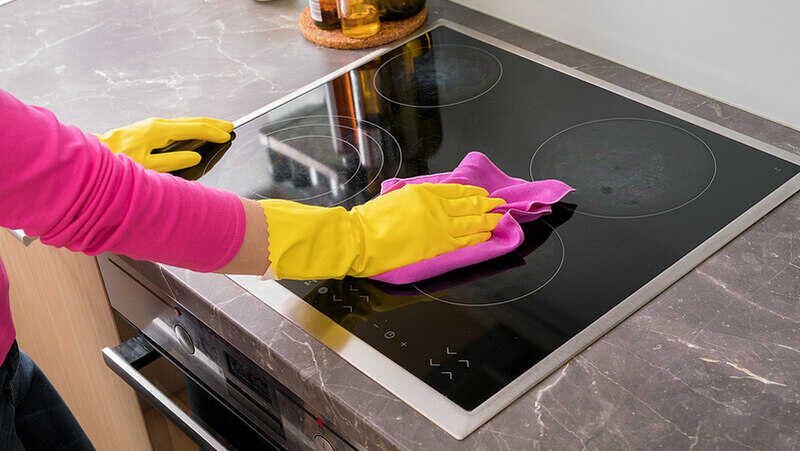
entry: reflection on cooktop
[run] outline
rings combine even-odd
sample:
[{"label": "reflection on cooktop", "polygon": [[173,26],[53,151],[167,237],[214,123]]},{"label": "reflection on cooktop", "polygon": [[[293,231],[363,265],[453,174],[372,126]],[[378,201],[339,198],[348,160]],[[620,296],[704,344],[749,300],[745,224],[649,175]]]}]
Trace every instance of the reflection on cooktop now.
[{"label": "reflection on cooktop", "polygon": [[707,144],[695,135],[679,127],[662,122],[635,118],[616,118],[593,121],[577,125],[562,131],[545,141],[535,152],[530,162],[532,179],[537,180],[552,178],[562,180],[576,188],[569,200],[579,204],[577,213],[606,218],[635,218],[665,213],[681,207],[701,196],[713,182],[717,169],[715,156]]},{"label": "reflection on cooktop", "polygon": [[204,183],[234,192],[244,197],[255,199],[277,198],[291,200],[319,206],[354,205],[362,203],[380,193],[380,181],[399,175],[402,153],[399,143],[387,130],[368,121],[341,116],[327,116],[313,115],[280,120],[262,125],[256,134],[240,134],[234,150],[229,151],[227,146],[220,147],[216,153],[196,167],[177,173],[187,178],[201,178]]},{"label": "reflection on cooktop", "polygon": [[[373,82],[376,90],[384,99],[400,105],[423,108],[431,108],[452,106],[472,100],[489,92],[501,79],[503,70],[502,64],[494,55],[483,49],[469,46],[453,45],[422,46],[412,44],[404,52],[393,57],[383,63],[376,72]],[[414,89],[408,89],[411,85]]]},{"label": "reflection on cooktop", "polygon": [[[339,196],[341,190],[350,183],[359,183],[358,177],[363,175],[359,150],[351,143],[341,138],[324,135],[310,135],[293,136],[282,139],[276,134],[263,134],[261,141],[269,155],[270,165],[270,172],[275,182],[283,182],[287,180],[293,180],[296,187],[305,187],[309,191],[298,197],[287,197],[287,200],[298,201],[309,201],[316,198],[328,195],[335,198]],[[311,134],[317,132],[309,126],[306,131]],[[259,198],[267,198],[261,194],[254,194]],[[337,149],[331,153],[331,148]]]}]

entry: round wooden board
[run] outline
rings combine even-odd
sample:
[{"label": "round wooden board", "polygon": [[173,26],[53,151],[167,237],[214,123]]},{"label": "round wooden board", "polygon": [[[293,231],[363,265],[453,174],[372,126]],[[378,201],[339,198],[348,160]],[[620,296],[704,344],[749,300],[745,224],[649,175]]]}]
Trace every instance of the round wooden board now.
[{"label": "round wooden board", "polygon": [[340,49],[361,49],[379,46],[409,35],[423,24],[427,16],[427,7],[415,15],[405,20],[381,22],[381,30],[376,34],[364,39],[356,39],[345,36],[340,29],[326,30],[317,27],[311,18],[308,6],[301,15],[299,22],[300,30],[304,37],[310,41],[323,46]]}]

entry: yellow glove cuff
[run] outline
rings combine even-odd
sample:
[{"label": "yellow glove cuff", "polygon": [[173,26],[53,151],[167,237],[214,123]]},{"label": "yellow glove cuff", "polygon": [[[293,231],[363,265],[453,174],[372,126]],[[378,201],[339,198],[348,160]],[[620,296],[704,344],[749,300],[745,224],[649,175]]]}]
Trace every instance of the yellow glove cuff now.
[{"label": "yellow glove cuff", "polygon": [[266,215],[269,235],[269,258],[272,270],[278,279],[296,279],[301,280],[334,278],[341,279],[349,272],[363,247],[363,238],[350,213],[342,207],[328,208],[310,206],[286,200],[271,199],[259,201]]}]

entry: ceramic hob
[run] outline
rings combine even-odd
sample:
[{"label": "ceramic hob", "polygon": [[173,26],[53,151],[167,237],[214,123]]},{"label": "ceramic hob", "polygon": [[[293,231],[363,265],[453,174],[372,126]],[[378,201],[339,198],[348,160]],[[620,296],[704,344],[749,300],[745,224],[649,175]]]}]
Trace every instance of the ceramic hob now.
[{"label": "ceramic hob", "polygon": [[395,286],[364,279],[271,282],[239,275],[231,277],[456,438],[463,438],[789,196],[800,187],[797,157],[459,26],[441,22],[397,48],[377,52],[285,99],[238,121],[232,144],[204,149],[203,163],[179,174],[251,198],[283,198],[314,205],[352,207],[379,195],[382,180],[451,171],[469,151],[481,151],[510,176],[531,180],[557,178],[577,188],[543,218],[524,225],[525,241],[517,250],[499,258],[410,285]]}]

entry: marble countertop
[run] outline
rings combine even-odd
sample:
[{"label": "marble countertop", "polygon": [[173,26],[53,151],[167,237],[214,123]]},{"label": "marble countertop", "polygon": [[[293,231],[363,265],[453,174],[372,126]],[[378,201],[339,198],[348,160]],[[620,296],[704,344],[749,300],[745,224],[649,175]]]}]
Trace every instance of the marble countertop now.
[{"label": "marble countertop", "polygon": [[[797,449],[800,439],[800,195],[795,195],[475,432],[459,443],[226,277],[194,273],[144,262],[130,262],[139,275],[180,303],[300,397],[359,449],[629,449]],[[235,120],[365,55],[364,51],[334,51],[305,42],[295,26],[305,0],[283,0],[261,3],[250,0],[174,0],[170,2],[91,0],[23,0],[0,7],[0,86],[23,100],[52,109],[62,121],[96,132],[152,116],[206,115]],[[799,132],[517,27],[445,1],[429,1],[430,19],[447,18],[610,82],[800,155]]]}]

